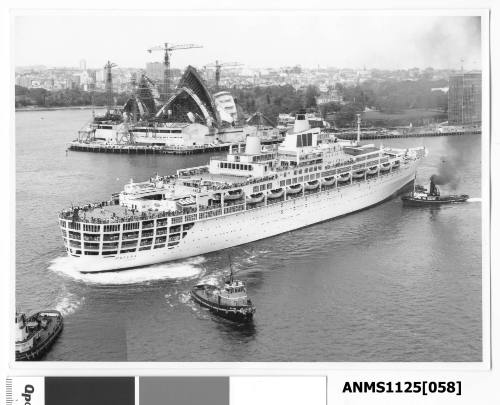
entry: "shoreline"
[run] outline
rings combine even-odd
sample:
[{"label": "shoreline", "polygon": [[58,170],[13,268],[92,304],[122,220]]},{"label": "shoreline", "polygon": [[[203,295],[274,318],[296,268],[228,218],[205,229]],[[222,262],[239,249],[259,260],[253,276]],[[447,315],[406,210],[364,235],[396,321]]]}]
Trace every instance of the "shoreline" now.
[{"label": "shoreline", "polygon": [[107,108],[104,106],[97,106],[99,107],[93,106],[65,106],[61,107],[21,107],[15,108],[15,112],[20,112],[41,111],[63,110],[90,110],[93,108],[96,110],[101,110]]}]

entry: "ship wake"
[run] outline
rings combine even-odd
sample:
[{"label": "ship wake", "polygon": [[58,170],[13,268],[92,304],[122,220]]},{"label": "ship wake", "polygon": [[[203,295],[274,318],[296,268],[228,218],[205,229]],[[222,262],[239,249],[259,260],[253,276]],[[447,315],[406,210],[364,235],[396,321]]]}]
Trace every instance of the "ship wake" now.
[{"label": "ship wake", "polygon": [[68,257],[58,257],[50,263],[49,270],[53,271],[67,277],[90,284],[117,285],[138,284],[153,281],[198,278],[204,271],[202,264],[205,261],[203,257],[197,257],[177,262],[173,262],[132,269],[113,272],[93,273],[82,273],[80,268],[74,264],[74,260]]},{"label": "ship wake", "polygon": [[467,199],[467,202],[482,202],[482,198],[476,197],[472,198]]},{"label": "ship wake", "polygon": [[53,305],[54,309],[60,312],[63,316],[67,316],[72,314],[82,305],[85,300],[85,297],[78,297],[74,294],[65,291],[62,295],[57,298],[55,305]]}]

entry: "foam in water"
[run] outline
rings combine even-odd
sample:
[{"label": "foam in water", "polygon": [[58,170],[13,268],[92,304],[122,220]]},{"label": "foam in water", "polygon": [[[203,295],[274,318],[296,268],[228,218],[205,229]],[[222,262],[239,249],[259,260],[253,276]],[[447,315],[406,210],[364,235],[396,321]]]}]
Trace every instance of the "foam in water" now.
[{"label": "foam in water", "polygon": [[224,273],[222,272],[218,272],[220,273],[213,273],[207,276],[200,279],[199,283],[217,286],[221,283],[220,282],[221,278]]},{"label": "foam in water", "polygon": [[205,272],[201,265],[204,261],[204,257],[199,257],[191,258],[181,262],[165,263],[135,269],[123,270],[114,272],[94,273],[81,273],[70,257],[58,257],[51,262],[49,269],[53,271],[76,280],[91,284],[107,284],[111,285],[134,284],[167,279],[177,279],[196,278]]},{"label": "foam in water", "polygon": [[192,300],[190,295],[189,292],[181,292],[178,296],[178,298],[179,302],[189,307],[192,311],[197,312],[199,312],[199,306]]},{"label": "foam in water", "polygon": [[181,303],[185,304],[189,302],[191,297],[190,298],[190,294],[187,292],[183,292],[178,295],[178,296]]},{"label": "foam in water", "polygon": [[61,296],[56,299],[56,303],[53,307],[58,311],[64,316],[70,315],[76,311],[82,304],[85,300],[85,297],[78,297],[74,294],[65,291]]},{"label": "foam in water", "polygon": [[467,202],[482,202],[482,199],[477,197],[478,198],[471,198],[467,199]]}]

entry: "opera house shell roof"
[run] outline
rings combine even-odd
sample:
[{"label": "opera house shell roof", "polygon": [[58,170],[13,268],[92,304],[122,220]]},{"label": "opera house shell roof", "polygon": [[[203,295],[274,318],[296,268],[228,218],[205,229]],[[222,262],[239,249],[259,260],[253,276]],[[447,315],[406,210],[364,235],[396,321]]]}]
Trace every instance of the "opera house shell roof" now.
[{"label": "opera house shell roof", "polygon": [[165,118],[169,121],[182,122],[198,122],[206,125],[210,127],[219,127],[221,123],[220,115],[214,100],[204,81],[194,67],[188,66],[179,82],[176,92],[158,112],[156,118]]}]

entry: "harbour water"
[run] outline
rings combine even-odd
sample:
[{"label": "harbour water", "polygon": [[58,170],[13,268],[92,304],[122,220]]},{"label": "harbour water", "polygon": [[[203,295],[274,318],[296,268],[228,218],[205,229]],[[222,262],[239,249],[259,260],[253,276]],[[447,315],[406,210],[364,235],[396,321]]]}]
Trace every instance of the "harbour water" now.
[{"label": "harbour water", "polygon": [[427,186],[430,175],[445,167],[456,173],[455,190],[442,186],[442,191],[470,194],[475,202],[439,207],[405,208],[398,197],[361,212],[229,250],[237,278],[246,281],[249,294],[257,309],[252,326],[239,326],[213,316],[189,300],[189,287],[201,278],[217,279],[228,266],[228,251],[217,252],[177,262],[120,272],[83,275],[73,270],[65,254],[57,223],[57,213],[72,204],[103,200],[121,189],[129,179],[144,180],[157,173],[170,174],[180,168],[205,164],[211,155],[170,156],[166,155],[117,155],[66,151],[66,145],[90,116],[89,110],[16,112],[16,307],[25,311],[49,308],[61,310],[65,316],[65,330],[44,360],[83,361],[424,361],[482,361],[481,244],[481,135],[385,140],[385,144],[400,147],[427,146],[431,153],[420,165],[417,182]]}]

